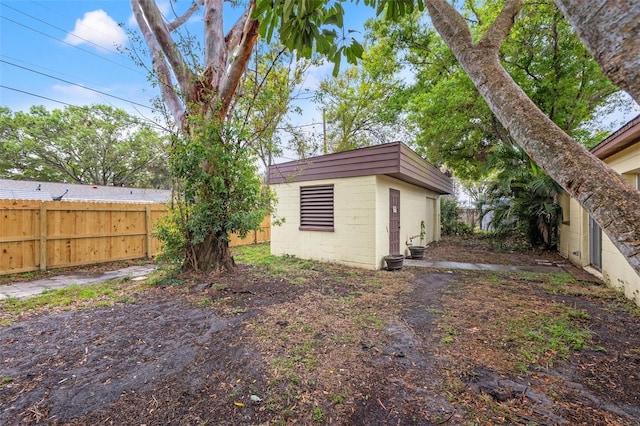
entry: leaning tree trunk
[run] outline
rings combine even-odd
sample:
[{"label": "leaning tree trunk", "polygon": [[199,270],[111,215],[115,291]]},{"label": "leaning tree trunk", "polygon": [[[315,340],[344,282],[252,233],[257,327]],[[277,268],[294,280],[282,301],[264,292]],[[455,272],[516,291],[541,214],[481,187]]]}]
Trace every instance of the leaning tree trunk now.
[{"label": "leaning tree trunk", "polygon": [[427,5],[432,22],[469,76],[493,112],[515,140],[540,167],[573,197],[578,200],[582,207],[595,219],[636,272],[640,276],[640,193],[634,189],[619,175],[567,135],[534,104],[504,69],[499,60],[498,51],[522,6],[521,0],[508,0],[499,16],[481,40],[474,43],[468,27],[463,17],[444,0],[427,0]]},{"label": "leaning tree trunk", "polygon": [[625,90],[640,104],[640,3],[636,0],[554,0],[557,5],[571,24],[580,39],[601,66],[604,73],[613,83]]}]

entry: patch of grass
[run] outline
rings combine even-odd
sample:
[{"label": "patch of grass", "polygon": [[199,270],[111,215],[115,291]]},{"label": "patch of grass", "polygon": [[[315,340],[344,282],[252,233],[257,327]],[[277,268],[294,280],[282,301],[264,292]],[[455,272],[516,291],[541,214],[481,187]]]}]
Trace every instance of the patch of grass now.
[{"label": "patch of grass", "polygon": [[505,343],[516,346],[517,352],[521,358],[518,362],[518,367],[521,371],[526,370],[527,366],[532,364],[547,365],[553,365],[556,359],[567,359],[571,351],[587,349],[592,340],[592,332],[576,323],[576,321],[588,320],[589,316],[586,312],[562,305],[556,305],[556,313],[530,313],[511,320],[506,326]]},{"label": "patch of grass", "polygon": [[5,385],[6,385],[13,382],[15,380],[11,377],[8,377],[6,376],[1,378],[0,381],[0,390],[3,390]]},{"label": "patch of grass", "polygon": [[454,342],[454,338],[451,336],[446,336],[442,338],[442,342],[446,344],[450,344]]},{"label": "patch of grass", "polygon": [[180,276],[180,271],[179,267],[175,266],[164,266],[153,272],[147,281],[147,284],[151,286],[155,286],[163,288],[173,286],[178,286],[184,284],[184,280]]},{"label": "patch of grass", "polygon": [[576,279],[569,273],[564,272],[562,273],[544,274],[540,274],[540,280],[544,280],[548,283],[543,286],[544,290],[552,294],[562,294],[565,290],[568,285],[572,285],[577,283]]},{"label": "patch of grass", "polygon": [[360,286],[364,289],[371,291],[382,289],[385,285],[378,275],[373,275],[375,276],[368,277],[367,276],[365,280],[363,280]]},{"label": "patch of grass", "polygon": [[343,404],[348,396],[349,396],[349,392],[348,391],[344,391],[338,394],[330,393],[329,393],[328,397],[330,401],[334,404]]},{"label": "patch of grass", "polygon": [[310,276],[315,276],[323,267],[317,262],[301,259],[291,255],[274,256],[270,254],[270,246],[267,242],[263,244],[234,247],[233,251],[235,259],[238,263],[250,264],[264,269],[267,276],[278,279],[286,279],[293,284],[303,284],[307,282]]},{"label": "patch of grass", "polygon": [[383,327],[384,323],[381,319],[374,316],[367,316],[366,319],[366,321],[372,324],[377,328],[380,329]]},{"label": "patch of grass", "polygon": [[346,333],[348,334],[333,334],[330,339],[337,343],[346,344],[354,344],[356,341],[355,337],[350,333]]},{"label": "patch of grass", "polygon": [[445,314],[444,313],[444,311],[442,309],[436,308],[425,308],[425,311],[428,313],[439,315]]},{"label": "patch of grass", "polygon": [[0,307],[4,307],[10,313],[18,313],[43,308],[48,308],[65,307],[84,302],[93,307],[100,306],[110,306],[116,303],[136,303],[135,298],[123,293],[123,280],[119,279],[102,283],[90,285],[82,286],[75,284],[62,289],[54,289],[46,290],[42,293],[25,299],[9,298],[0,303]]},{"label": "patch of grass", "polygon": [[220,291],[224,291],[228,289],[228,286],[225,284],[217,283],[213,283],[211,287],[213,290]]},{"label": "patch of grass", "polygon": [[356,299],[362,295],[362,292],[358,291],[352,291],[345,297],[339,297],[338,300],[343,303],[347,304],[352,303]]}]

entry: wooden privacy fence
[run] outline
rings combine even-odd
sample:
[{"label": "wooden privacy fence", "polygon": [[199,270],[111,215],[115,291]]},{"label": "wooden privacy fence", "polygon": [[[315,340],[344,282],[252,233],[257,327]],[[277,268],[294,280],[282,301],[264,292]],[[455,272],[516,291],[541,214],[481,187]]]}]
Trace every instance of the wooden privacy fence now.
[{"label": "wooden privacy fence", "polygon": [[[161,243],[153,235],[154,228],[160,219],[168,213],[165,204],[145,204],[24,200],[0,200],[0,275],[38,270],[141,258],[151,258],[161,252]],[[261,230],[250,234],[243,240],[232,234],[229,245],[235,246],[270,241],[270,221],[268,216],[261,225]]]}]

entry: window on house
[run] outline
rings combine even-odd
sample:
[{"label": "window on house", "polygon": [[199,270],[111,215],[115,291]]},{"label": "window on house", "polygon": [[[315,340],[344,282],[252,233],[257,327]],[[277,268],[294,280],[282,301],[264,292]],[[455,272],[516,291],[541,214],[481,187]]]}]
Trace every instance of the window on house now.
[{"label": "window on house", "polygon": [[562,223],[565,225],[570,225],[570,210],[571,198],[566,192],[562,192],[559,197],[559,203],[562,210]]},{"label": "window on house", "polygon": [[319,185],[315,186],[300,187],[300,230],[330,231],[334,231],[334,185]]}]

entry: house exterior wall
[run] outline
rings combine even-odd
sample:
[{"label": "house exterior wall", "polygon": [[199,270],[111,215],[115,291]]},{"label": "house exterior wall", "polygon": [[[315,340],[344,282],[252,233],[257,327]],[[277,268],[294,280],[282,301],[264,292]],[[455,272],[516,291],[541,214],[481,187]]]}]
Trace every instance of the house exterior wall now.
[{"label": "house exterior wall", "polygon": [[[580,206],[576,200],[570,199],[568,221],[566,211],[563,215],[565,222],[560,226],[559,245],[559,253],[578,266],[587,268],[588,271],[601,278],[607,285],[624,291],[625,295],[640,306],[640,278],[604,232],[602,234],[602,271],[599,272],[590,267],[589,240],[589,215]],[[640,173],[640,143],[636,143],[604,159],[605,163],[624,177],[631,185],[637,189],[637,173]]]},{"label": "house exterior wall", "polygon": [[[389,242],[388,232],[389,216],[389,188],[400,190],[401,248],[406,248],[404,237],[420,234],[420,221],[425,220],[426,226],[433,230],[433,235],[439,239],[439,196],[434,192],[412,185],[391,177],[370,175],[337,179],[282,183],[271,185],[278,199],[277,206],[271,223],[284,219],[283,225],[273,225],[271,231],[271,254],[276,255],[290,254],[301,258],[329,262],[334,262],[367,269],[378,269],[384,267],[383,257],[388,254]],[[299,230],[300,222],[300,186],[334,184],[334,232],[329,232]],[[427,212],[427,205],[433,206],[433,212]],[[427,222],[431,216],[435,219],[436,223]]]},{"label": "house exterior wall", "polygon": [[[329,262],[337,262],[362,268],[375,269],[374,261],[376,236],[375,231],[375,210],[376,204],[375,175],[331,180],[321,180],[285,183],[272,185],[277,197],[278,202],[272,222],[284,219],[283,225],[273,225],[271,231],[271,253],[275,255],[291,254],[301,258]],[[330,184],[334,184],[334,232],[299,230],[300,222],[300,186],[306,186]]]},{"label": "house exterior wall", "polygon": [[[388,230],[389,220],[389,189],[396,189],[400,191],[400,223],[401,229],[400,234],[401,238],[400,245],[402,254],[408,255],[409,251],[407,247],[408,238],[420,234],[420,222],[424,220],[426,228],[425,239],[431,234],[432,238],[422,242],[426,244],[440,239],[440,206],[439,195],[434,192],[409,184],[388,176],[376,176],[376,183],[377,202],[376,215],[377,231],[376,250],[377,268],[385,267],[383,257],[389,254],[389,234]],[[413,240],[414,245],[420,244],[419,237]]]}]

